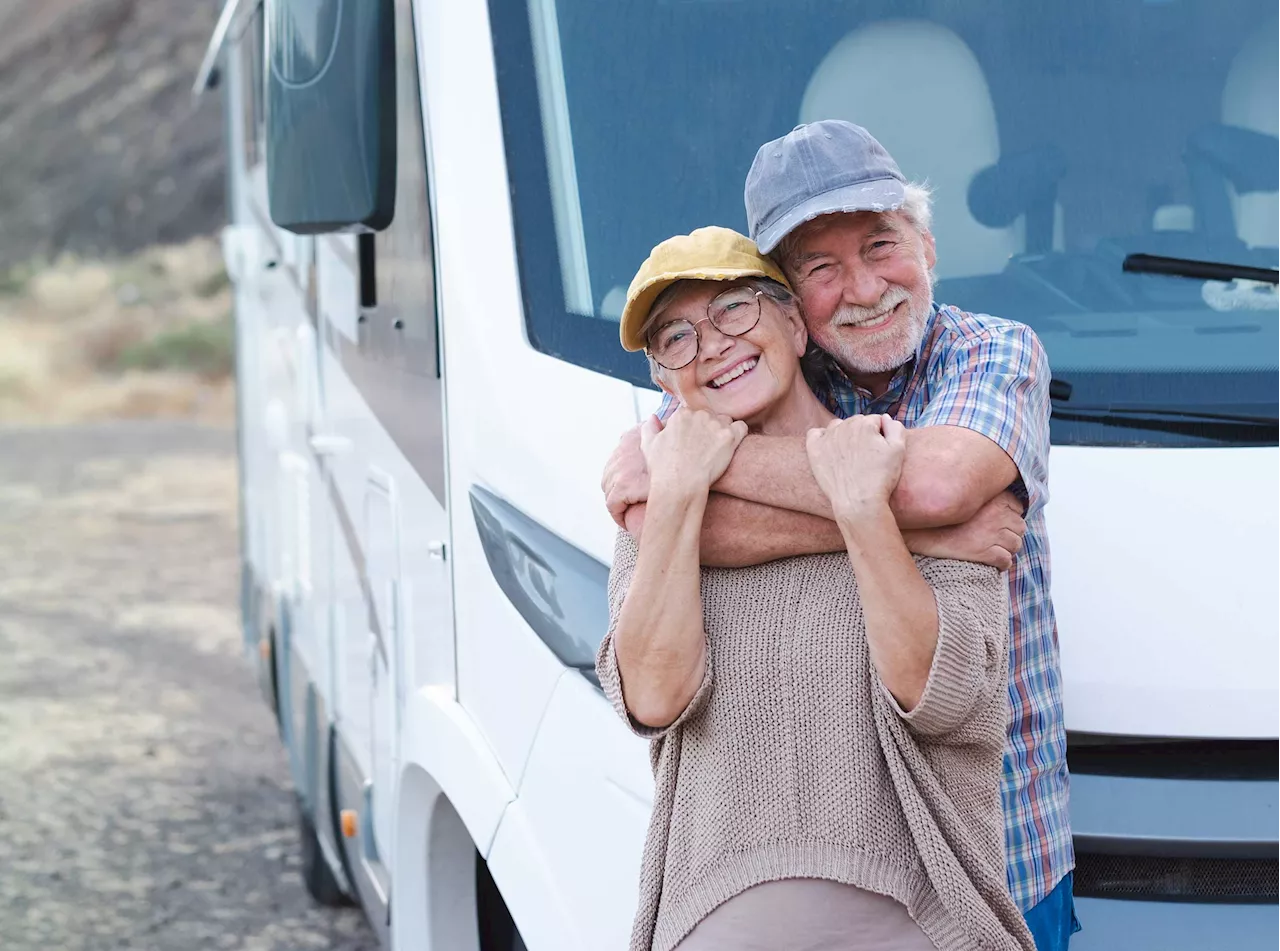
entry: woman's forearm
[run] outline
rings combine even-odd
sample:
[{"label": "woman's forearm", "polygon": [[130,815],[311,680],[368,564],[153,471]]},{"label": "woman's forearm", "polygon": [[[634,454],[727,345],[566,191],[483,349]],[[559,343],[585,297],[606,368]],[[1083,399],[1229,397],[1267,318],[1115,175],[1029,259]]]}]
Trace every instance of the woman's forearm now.
[{"label": "woman's forearm", "polygon": [[938,612],[933,592],[918,570],[888,505],[880,505],[869,510],[837,513],[837,521],[843,533],[858,586],[871,657],[882,681],[904,710],[910,711],[924,694],[938,638]]},{"label": "woman's forearm", "polygon": [[652,487],[633,577],[619,615],[613,638],[625,703],[632,717],[645,726],[664,727],[676,719],[696,694],[705,672],[706,647],[700,589],[699,544],[708,492],[695,493]]}]

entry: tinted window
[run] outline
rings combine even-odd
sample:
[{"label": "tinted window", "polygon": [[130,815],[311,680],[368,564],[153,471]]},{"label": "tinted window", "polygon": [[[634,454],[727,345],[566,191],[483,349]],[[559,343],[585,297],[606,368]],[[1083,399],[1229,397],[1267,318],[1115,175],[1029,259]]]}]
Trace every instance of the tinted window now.
[{"label": "tinted window", "polygon": [[[562,358],[647,385],[645,361],[620,351],[615,326],[631,275],[655,242],[702,225],[719,224],[746,231],[741,187],[757,147],[803,121],[832,117],[861,122],[883,141],[909,176],[934,186],[939,301],[1028,322],[1044,342],[1056,375],[1073,384],[1068,404],[1086,415],[1098,407],[1135,412],[1128,420],[1055,418],[1055,442],[1188,444],[1274,441],[1274,425],[1224,424],[1206,415],[1274,418],[1276,411],[1277,298],[1273,286],[1123,272],[1124,257],[1137,253],[1274,268],[1277,262],[1277,57],[1275,4],[1266,0],[1113,0],[1056,5],[948,0],[868,0],[855,5],[827,0],[647,0],[605,5],[582,0],[489,0],[529,334],[536,347]],[[1150,415],[1175,420],[1152,428]]]}]

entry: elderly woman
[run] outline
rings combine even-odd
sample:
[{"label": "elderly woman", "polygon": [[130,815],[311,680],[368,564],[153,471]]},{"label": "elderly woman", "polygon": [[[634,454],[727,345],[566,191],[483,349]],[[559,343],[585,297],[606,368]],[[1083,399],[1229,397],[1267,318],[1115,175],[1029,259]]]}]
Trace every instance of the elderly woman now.
[{"label": "elderly woman", "polygon": [[[903,427],[887,417],[857,417],[838,423],[812,394],[800,372],[807,332],[781,273],[741,234],[706,227],[657,246],[632,283],[621,329],[624,346],[648,352],[658,384],[682,405],[664,427],[652,419],[641,432],[651,487],[640,542],[620,532],[610,580],[611,625],[596,664],[604,690],[633,731],[650,739],[656,794],[643,857],[631,951],[845,951],[849,949],[1033,949],[1034,944],[1006,888],[999,787],[1007,718],[1007,584],[993,566],[911,556],[888,507],[905,456]],[[747,569],[700,568],[699,537],[708,494],[748,432],[807,436],[808,458],[844,536],[848,553],[794,557]]]}]

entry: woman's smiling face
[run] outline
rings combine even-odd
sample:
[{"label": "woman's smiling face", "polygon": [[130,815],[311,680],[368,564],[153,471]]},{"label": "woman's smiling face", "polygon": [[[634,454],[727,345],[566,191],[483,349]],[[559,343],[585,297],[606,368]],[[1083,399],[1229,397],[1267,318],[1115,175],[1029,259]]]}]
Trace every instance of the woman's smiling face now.
[{"label": "woman's smiling face", "polygon": [[728,282],[685,280],[665,300],[659,299],[657,308],[650,316],[648,337],[651,348],[664,327],[679,319],[695,325],[699,350],[691,362],[678,369],[658,369],[658,385],[690,409],[702,409],[752,424],[782,402],[797,384],[805,386],[798,363],[806,348],[807,334],[796,303],[780,302],[763,292],[759,292],[760,317],[754,327],[739,336],[729,336],[719,331],[707,317],[709,304],[726,291],[736,286],[753,286],[749,280]]}]

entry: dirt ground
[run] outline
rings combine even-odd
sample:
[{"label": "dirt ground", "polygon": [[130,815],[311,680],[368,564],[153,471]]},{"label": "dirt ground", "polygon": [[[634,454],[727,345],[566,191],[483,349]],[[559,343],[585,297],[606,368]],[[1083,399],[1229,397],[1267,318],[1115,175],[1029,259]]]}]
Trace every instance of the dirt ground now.
[{"label": "dirt ground", "polygon": [[373,951],[376,942],[358,911],[320,909],[310,902],[300,881],[292,793],[274,725],[241,653],[237,603],[238,559],[235,439],[230,429],[181,422],[136,422],[0,430],[0,869],[0,946],[7,951],[95,951],[99,949],[293,951],[308,948]]}]

